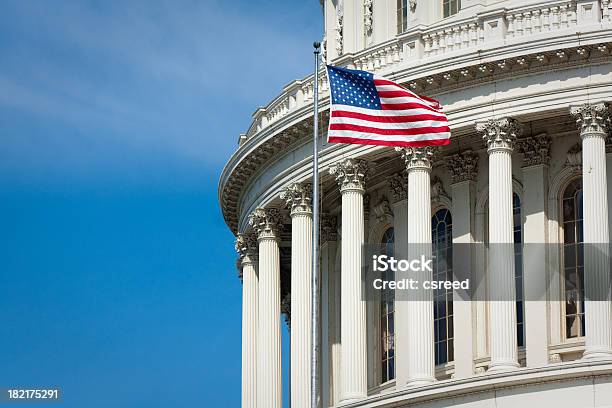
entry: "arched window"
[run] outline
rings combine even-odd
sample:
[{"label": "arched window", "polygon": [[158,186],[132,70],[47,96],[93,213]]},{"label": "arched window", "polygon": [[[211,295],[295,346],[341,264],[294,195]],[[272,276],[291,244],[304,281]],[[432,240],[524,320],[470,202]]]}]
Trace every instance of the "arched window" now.
[{"label": "arched window", "polygon": [[562,203],[563,249],[563,270],[565,297],[565,326],[566,338],[574,338],[585,335],[584,308],[584,271],[583,236],[583,210],[582,179],[574,179],[566,188],[563,194]]},{"label": "arched window", "polygon": [[408,29],[408,0],[397,0],[397,33],[400,34]]},{"label": "arched window", "polygon": [[[382,384],[395,378],[394,343],[394,290],[386,289],[381,292],[381,314],[380,318],[381,348],[382,352],[381,361],[382,375],[381,380]],[[394,250],[394,228],[388,228],[385,232],[381,241],[384,253],[389,256],[393,256]],[[389,269],[384,273],[383,280],[394,280],[394,272]]]},{"label": "arched window", "polygon": [[513,193],[513,227],[515,248],[514,252],[515,256],[515,284],[516,304],[517,326],[517,344],[519,348],[525,346],[524,303],[523,269],[522,254],[522,230],[521,207],[521,202],[518,194]]},{"label": "arched window", "polygon": [[[435,361],[436,365],[445,363],[454,360],[453,330],[453,291],[441,288],[434,291],[434,337]],[[434,261],[433,264],[433,280],[453,280],[452,259],[452,219],[450,211],[446,209],[440,209],[432,216],[432,253]]]}]

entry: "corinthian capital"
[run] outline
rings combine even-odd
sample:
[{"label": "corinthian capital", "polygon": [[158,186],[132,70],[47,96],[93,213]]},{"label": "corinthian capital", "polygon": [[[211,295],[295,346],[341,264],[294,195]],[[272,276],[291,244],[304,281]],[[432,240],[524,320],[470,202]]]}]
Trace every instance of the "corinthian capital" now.
[{"label": "corinthian capital", "polygon": [[406,175],[403,171],[395,174],[388,179],[390,194],[391,192],[392,204],[407,199],[407,179]]},{"label": "corinthian capital", "polygon": [[235,250],[239,253],[240,261],[242,264],[250,262],[255,262],[257,258],[257,240],[256,236],[254,232],[250,232],[246,233],[239,233],[236,238],[235,243]]},{"label": "corinthian capital", "polygon": [[249,217],[249,223],[253,228],[256,231],[258,239],[277,239],[282,226],[281,221],[281,215],[279,210],[275,208],[263,209],[265,208],[257,208]]},{"label": "corinthian capital", "polygon": [[594,133],[605,134],[610,128],[610,121],[609,106],[607,103],[601,102],[602,103],[590,104],[586,104],[579,106],[570,107],[570,114],[575,117],[576,121],[581,133],[581,138],[585,135]]},{"label": "corinthian capital", "polygon": [[551,142],[550,137],[545,133],[517,140],[517,150],[524,155],[524,167],[539,165],[547,165],[550,160],[549,151]]},{"label": "corinthian capital", "polygon": [[286,204],[292,215],[299,214],[309,214],[313,211],[311,206],[312,198],[312,184],[307,184],[293,183],[285,188],[280,195],[281,200],[285,201]]},{"label": "corinthian capital", "polygon": [[426,146],[424,147],[396,147],[395,150],[399,153],[406,164],[407,171],[418,170],[416,169],[431,171],[431,159],[435,151],[435,147],[431,146]]},{"label": "corinthian capital", "polygon": [[337,164],[330,166],[329,171],[330,175],[335,175],[337,181],[340,187],[340,192],[345,191],[354,190],[362,192],[365,190],[365,182],[367,178],[369,170],[367,162],[364,160],[348,158]]},{"label": "corinthian capital", "polygon": [[476,179],[478,168],[478,155],[471,150],[467,150],[462,152],[445,158],[445,162],[451,174],[451,183],[453,184],[465,181],[473,181]]},{"label": "corinthian capital", "polygon": [[489,154],[490,152],[501,150],[513,150],[514,141],[522,134],[522,126],[519,122],[512,118],[502,118],[500,119],[492,119],[485,122],[476,123],[476,131],[483,134],[482,138],[487,144]]}]

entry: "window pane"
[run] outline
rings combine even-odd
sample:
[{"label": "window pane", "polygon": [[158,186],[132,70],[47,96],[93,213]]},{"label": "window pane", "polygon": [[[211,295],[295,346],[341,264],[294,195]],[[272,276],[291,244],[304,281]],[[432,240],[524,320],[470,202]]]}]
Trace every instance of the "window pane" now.
[{"label": "window pane", "polygon": [[564,224],[564,242],[567,243],[575,243],[576,241],[575,229],[576,227],[574,222],[567,222],[565,223]]},{"label": "window pane", "polygon": [[[380,338],[382,354],[381,363],[381,382],[385,382],[394,379],[394,292],[388,289],[381,292],[380,315],[380,330],[381,336]],[[394,250],[394,229],[389,227],[385,232],[381,240],[381,251],[387,255],[392,257]],[[391,271],[387,271],[386,275],[386,279],[392,280],[395,274]]]},{"label": "window pane", "polygon": [[397,29],[398,33],[401,33],[407,29],[408,11],[408,0],[397,0]]},{"label": "window pane", "polygon": [[584,311],[583,307],[584,293],[584,266],[583,249],[581,243],[583,239],[583,226],[582,179],[576,179],[567,186],[563,194],[562,207],[563,245],[563,267],[565,302],[565,330],[567,339],[584,336]]},{"label": "window pane", "polygon": [[576,265],[576,249],[575,245],[569,245],[564,247],[564,263],[567,269],[568,268],[574,268]]},{"label": "window pane", "polygon": [[522,227],[521,204],[520,198],[517,193],[513,193],[513,225],[515,249],[515,281],[516,299],[517,321],[517,325],[516,329],[517,333],[517,343],[519,347],[524,347],[524,325],[522,324],[524,321],[524,311],[522,302],[524,298],[523,267],[522,263],[523,259],[522,254]]},{"label": "window pane", "polygon": [[[450,211],[446,209],[442,209],[435,212],[432,216],[432,253],[434,257],[433,268],[433,276],[435,280],[452,280],[453,275],[452,268],[452,219]],[[439,289],[434,292],[434,342],[435,358],[436,364],[441,364],[451,360],[449,354],[449,344],[452,340],[453,334],[452,315],[453,311],[452,304],[452,290]]]},{"label": "window pane", "polygon": [[525,346],[524,345],[524,333],[523,324],[519,324],[517,327],[517,343],[519,347]]}]

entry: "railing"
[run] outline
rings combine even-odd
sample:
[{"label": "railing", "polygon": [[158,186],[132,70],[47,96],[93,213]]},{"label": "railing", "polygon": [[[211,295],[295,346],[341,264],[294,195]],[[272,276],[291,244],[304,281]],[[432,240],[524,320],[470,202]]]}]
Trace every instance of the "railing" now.
[{"label": "railing", "polygon": [[[466,18],[452,18],[423,29],[418,27],[401,34],[392,39],[354,54],[346,54],[335,60],[334,64],[375,72],[381,71],[405,63],[426,63],[428,59],[457,55],[468,50],[484,49],[489,45],[507,44],[524,42],[534,35],[576,30],[580,26],[599,23],[612,23],[612,0],[602,0],[590,2],[578,2],[574,0],[543,1],[511,8],[499,8],[499,3],[490,6],[474,16]],[[311,104],[314,96],[314,76],[310,75],[304,79],[295,81],[286,86],[281,94],[266,107],[256,111],[253,116],[253,121],[245,137],[240,137],[242,143],[254,134],[276,122],[290,113]],[[321,95],[326,95],[328,88],[326,75],[320,74],[319,91]]]},{"label": "railing", "polygon": [[480,18],[476,17],[447,26],[426,30],[421,36],[413,39],[414,45],[411,41],[409,47],[415,47],[417,42],[423,42],[423,56],[426,57],[442,55],[453,51],[469,49],[477,47],[484,43],[484,31],[482,22]]},{"label": "railing", "polygon": [[366,53],[361,53],[353,58],[353,66],[357,69],[373,72],[381,70],[389,66],[401,62],[400,42],[395,39],[375,46],[368,49]]},{"label": "railing", "polygon": [[520,8],[507,12],[506,19],[508,23],[507,34],[507,38],[517,38],[543,32],[551,32],[576,27],[577,25],[576,1],[555,2],[552,5],[546,4]]}]

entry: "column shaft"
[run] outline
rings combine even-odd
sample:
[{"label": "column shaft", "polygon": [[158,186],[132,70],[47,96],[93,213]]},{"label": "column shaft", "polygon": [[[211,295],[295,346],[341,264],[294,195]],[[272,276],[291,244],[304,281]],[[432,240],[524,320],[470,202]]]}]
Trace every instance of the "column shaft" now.
[{"label": "column shaft", "polygon": [[281,361],[280,301],[280,258],[278,242],[274,239],[259,238],[259,306],[258,371],[258,388],[257,395],[258,407],[282,408]]},{"label": "column shaft", "polygon": [[246,263],[243,259],[242,273],[243,279],[242,331],[242,408],[256,408],[257,374],[257,356],[258,352],[257,345],[258,300],[258,279],[255,268],[255,263],[249,259]]},{"label": "column shaft", "polygon": [[608,222],[604,221],[608,215],[607,200],[607,188],[605,156],[605,134],[583,135],[583,189],[585,264],[584,274],[586,299],[585,304],[585,358],[612,358],[612,343],[610,304],[610,280],[608,248],[609,237]]},{"label": "column shaft", "polygon": [[477,282],[477,277],[472,273],[475,269],[475,251],[473,247],[475,222],[475,181],[477,177],[478,165],[478,155],[470,150],[466,150],[460,153],[446,158],[446,163],[451,173],[452,209],[453,224],[452,228],[453,254],[452,263],[454,279],[461,280],[469,278],[472,287],[467,290],[453,290],[453,310],[454,327],[459,329],[454,331],[454,356],[455,366],[454,379],[470,377],[474,374],[474,363],[475,349],[472,300]]},{"label": "column shaft", "polygon": [[[473,268],[472,250],[473,236],[473,212],[474,202],[473,181],[466,180],[451,185],[453,226],[452,230],[453,236],[453,257],[452,262],[455,279],[462,279],[470,277],[470,283],[475,284],[474,278],[469,276]],[[472,325],[472,304],[469,291],[465,292],[456,290],[453,297],[454,327],[458,329],[454,330],[454,343],[455,379],[470,377],[474,372],[473,330]]]},{"label": "column shaft", "polygon": [[[408,339],[408,363],[409,385],[419,385],[434,382],[435,376],[433,294],[432,290],[419,290],[414,293],[415,297],[408,306],[408,325],[410,332]],[[409,259],[418,259],[423,254],[427,260],[431,258],[431,213],[430,190],[430,170],[419,168],[414,169],[408,168],[408,183],[411,193],[408,203],[408,229]],[[431,271],[421,271],[413,273],[420,283],[433,278]]]},{"label": "column shaft", "polygon": [[548,364],[548,340],[547,307],[546,295],[547,287],[547,276],[546,272],[548,261],[545,245],[546,241],[548,217],[546,213],[548,168],[545,164],[523,168],[524,194],[522,209],[525,215],[525,220],[523,232],[524,237],[523,256],[523,276],[525,319],[525,339],[527,366],[532,367],[542,366]]},{"label": "column shaft", "polygon": [[355,190],[342,191],[342,227],[341,260],[341,309],[342,323],[341,334],[342,356],[342,372],[341,376],[342,386],[342,401],[367,397],[367,360],[366,337],[366,304],[361,298],[361,268],[362,248],[364,232],[363,207],[363,193]]},{"label": "column shaft", "polygon": [[515,268],[513,248],[514,239],[513,234],[512,185],[512,167],[510,151],[499,150],[489,153],[489,261],[491,329],[490,336],[490,353],[491,357],[490,370],[499,370],[510,369],[518,367],[516,328],[515,281]]},{"label": "column shaft", "polygon": [[340,345],[339,296],[339,279],[335,279],[339,272],[335,270],[337,230],[337,222],[335,216],[324,215],[321,219],[321,275],[322,289],[321,297],[322,301],[321,308],[322,315],[321,320],[322,329],[321,366],[321,390],[322,408],[336,405],[339,400],[339,396],[337,392],[340,388],[340,360],[339,351]]},{"label": "column shaft", "polygon": [[310,407],[311,361],[311,318],[312,304],[311,300],[312,274],[312,214],[292,214],[292,248],[291,271],[291,407],[298,408],[306,408]]},{"label": "column shaft", "polygon": [[[334,405],[338,405],[342,398],[342,355],[341,332],[342,322],[341,299],[341,268],[336,268],[335,263],[331,277],[330,284],[330,295],[334,296],[333,303],[333,310],[330,310],[332,324],[330,334],[331,338],[330,365],[331,374],[330,378],[331,384],[331,390],[330,397]],[[337,251],[337,244],[334,250]]]},{"label": "column shaft", "polygon": [[[408,318],[410,302],[404,301],[399,301],[401,294],[397,290],[395,298],[394,320],[395,328],[395,349],[396,387],[398,389],[402,388],[408,383],[409,377],[408,355],[409,353],[409,338],[412,334],[408,322]],[[393,204],[393,216],[395,241],[394,248],[394,255],[396,259],[408,259],[408,203],[406,197],[406,190],[407,180],[405,176],[398,176],[403,188],[402,197],[398,197],[399,201]]]},{"label": "column shaft", "polygon": [[322,406],[326,407],[333,405],[333,400],[331,391],[333,387],[332,344],[333,346],[333,321],[334,307],[332,294],[333,288],[331,281],[333,278],[333,255],[335,251],[335,243],[325,242],[321,244],[321,301],[321,334],[321,394]]},{"label": "column shaft", "polygon": [[235,249],[240,253],[241,267],[240,274],[243,286],[242,309],[242,408],[256,408],[257,404],[257,389],[258,321],[258,277],[256,268],[257,260],[257,241],[254,233],[250,232],[245,234],[238,234],[235,245]]}]

